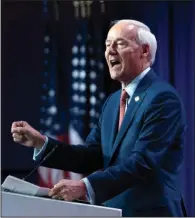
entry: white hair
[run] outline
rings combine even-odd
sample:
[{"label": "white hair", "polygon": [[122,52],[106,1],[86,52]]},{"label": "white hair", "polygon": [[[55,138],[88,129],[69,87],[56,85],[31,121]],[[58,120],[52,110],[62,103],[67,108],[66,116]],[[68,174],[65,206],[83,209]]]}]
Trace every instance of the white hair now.
[{"label": "white hair", "polygon": [[115,21],[114,24],[119,23],[126,23],[130,25],[132,25],[138,28],[137,33],[137,39],[138,43],[142,45],[145,44],[149,45],[150,57],[151,66],[154,63],[156,54],[157,46],[157,42],[156,38],[152,32],[151,34],[150,28],[148,26],[141,22],[134,20],[129,19],[125,19],[123,20]]}]

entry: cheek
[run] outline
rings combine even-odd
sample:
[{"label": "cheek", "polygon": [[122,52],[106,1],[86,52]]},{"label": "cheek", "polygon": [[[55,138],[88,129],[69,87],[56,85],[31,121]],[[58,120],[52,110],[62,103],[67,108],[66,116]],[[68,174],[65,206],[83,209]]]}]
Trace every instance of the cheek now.
[{"label": "cheek", "polygon": [[125,66],[127,66],[132,62],[133,58],[133,54],[129,52],[125,53],[122,55],[123,62]]},{"label": "cheek", "polygon": [[136,64],[137,60],[136,62],[137,58],[136,59],[135,54],[131,54],[127,53],[129,54],[124,55],[123,60],[123,67],[124,71],[128,71],[127,72],[131,69],[132,69],[132,67]]},{"label": "cheek", "polygon": [[134,57],[139,58],[141,57],[141,51],[139,47],[136,47],[133,52],[134,56]]},{"label": "cheek", "polygon": [[131,65],[135,62],[138,61],[139,57],[140,59],[140,55],[138,51],[133,49],[130,50],[129,49],[127,53],[126,51],[123,55],[123,58],[124,62],[127,66],[130,65]]}]

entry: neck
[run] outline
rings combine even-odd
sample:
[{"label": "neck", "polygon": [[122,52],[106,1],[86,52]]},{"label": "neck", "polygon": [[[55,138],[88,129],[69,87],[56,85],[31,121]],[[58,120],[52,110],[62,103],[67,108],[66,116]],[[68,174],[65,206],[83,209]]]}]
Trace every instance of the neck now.
[{"label": "neck", "polygon": [[149,65],[149,63],[148,65],[144,65],[146,66],[142,68],[143,69],[138,71],[140,72],[133,74],[135,75],[131,76],[132,77],[127,79],[129,80],[121,81],[122,87],[123,88],[124,88],[129,84],[138,76],[146,69],[151,66]]}]

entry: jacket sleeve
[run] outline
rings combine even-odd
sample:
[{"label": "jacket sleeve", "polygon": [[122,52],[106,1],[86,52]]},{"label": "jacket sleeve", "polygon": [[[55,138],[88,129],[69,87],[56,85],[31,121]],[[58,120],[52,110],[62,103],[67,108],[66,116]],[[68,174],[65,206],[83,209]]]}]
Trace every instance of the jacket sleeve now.
[{"label": "jacket sleeve", "polygon": [[[48,143],[42,155],[41,161],[51,152],[53,148],[57,145],[57,147],[53,153],[47,158],[46,159],[41,165],[47,167],[60,169],[74,172],[84,174],[89,174],[95,171],[103,168],[103,159],[101,143],[101,128],[100,130],[102,117],[101,115],[97,124],[91,131],[86,140],[84,145],[71,145],[60,142],[51,138],[49,138]],[[102,113],[107,103],[109,98],[108,98],[104,104],[103,106]]]},{"label": "jacket sleeve", "polygon": [[119,165],[111,166],[103,171],[93,173],[87,177],[95,193],[95,203],[99,204],[108,200],[123,192],[127,189],[142,181],[146,180],[162,167],[161,163],[171,147],[174,143],[175,140],[179,140],[185,129],[185,121],[184,110],[178,97],[172,93],[162,93],[155,97],[149,107],[144,111],[144,120],[142,128],[133,150],[130,156],[122,161]]}]

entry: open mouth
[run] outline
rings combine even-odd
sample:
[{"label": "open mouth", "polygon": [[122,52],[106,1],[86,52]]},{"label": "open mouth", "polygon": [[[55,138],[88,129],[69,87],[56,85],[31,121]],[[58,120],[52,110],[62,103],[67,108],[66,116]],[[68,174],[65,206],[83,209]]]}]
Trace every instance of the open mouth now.
[{"label": "open mouth", "polygon": [[120,61],[116,60],[110,60],[110,64],[112,68],[120,65],[121,64]]}]

